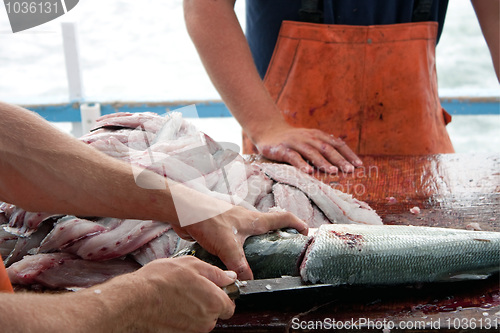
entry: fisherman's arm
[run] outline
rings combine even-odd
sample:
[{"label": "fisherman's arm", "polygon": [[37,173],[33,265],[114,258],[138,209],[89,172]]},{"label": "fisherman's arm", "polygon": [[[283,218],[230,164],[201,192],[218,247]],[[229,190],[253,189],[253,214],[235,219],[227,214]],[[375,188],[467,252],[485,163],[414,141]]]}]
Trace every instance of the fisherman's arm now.
[{"label": "fisherman's arm", "polygon": [[[74,138],[59,131],[38,115],[21,107],[0,102],[0,116],[2,120],[2,127],[0,133],[0,200],[15,204],[29,211],[42,211],[87,216],[105,216],[121,218],[137,218],[148,216],[164,217],[163,221],[175,221],[176,215],[169,191],[149,190],[137,186],[134,179],[131,166],[106,155]],[[154,182],[165,182],[164,178],[153,173],[148,173],[149,181]]]},{"label": "fisherman's arm", "polygon": [[38,294],[32,293],[0,294],[0,321],[3,332],[87,332],[91,333],[108,332],[148,332],[152,331],[185,332],[208,332],[213,328],[218,318],[226,319],[232,316],[234,309],[234,304],[220,287],[233,283],[236,276],[231,276],[218,268],[203,262],[193,257],[174,259],[164,259],[153,261],[136,272],[120,276],[100,285],[79,291],[60,294]]},{"label": "fisherman's arm", "polygon": [[490,51],[497,78],[500,82],[500,0],[471,0],[473,6],[477,16],[483,34]]},{"label": "fisherman's arm", "polygon": [[[38,211],[85,216],[97,216],[161,221],[170,223],[180,234],[194,239],[210,252],[220,257],[227,267],[237,272],[241,279],[252,279],[252,274],[244,255],[242,246],[246,238],[251,235],[262,234],[270,230],[288,227],[307,233],[307,225],[290,213],[262,213],[229,204],[181,185],[176,186],[176,205],[173,200],[171,190],[165,178],[147,170],[142,173],[142,185],[148,184],[164,188],[153,190],[138,186],[135,180],[131,165],[108,156],[68,135],[57,130],[41,117],[32,112],[20,107],[0,102],[0,116],[3,126],[0,132],[0,200],[17,205],[29,211]],[[208,217],[205,221],[187,226],[181,226],[177,214],[176,207],[182,207],[185,212],[193,211]]]},{"label": "fisherman's arm", "polygon": [[312,172],[313,168],[305,161],[309,161],[324,172],[336,172],[336,165],[347,171],[353,171],[352,161],[358,161],[355,165],[362,165],[360,160],[343,142],[319,130],[292,127],[285,122],[277,106],[265,88],[254,64],[248,44],[234,11],[234,0],[207,1],[203,0],[184,0],[184,11],[187,28],[205,67],[214,85],[235,117],[263,155],[270,159],[289,163],[307,172]]}]

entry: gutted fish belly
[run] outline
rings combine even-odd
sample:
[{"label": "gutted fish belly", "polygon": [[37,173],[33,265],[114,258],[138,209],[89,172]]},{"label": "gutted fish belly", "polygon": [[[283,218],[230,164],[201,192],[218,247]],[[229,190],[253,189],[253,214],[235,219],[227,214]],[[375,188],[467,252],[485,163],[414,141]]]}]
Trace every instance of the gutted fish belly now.
[{"label": "gutted fish belly", "polygon": [[312,228],[317,228],[324,224],[330,224],[331,222],[315,204],[312,204],[313,209],[313,213],[312,217],[310,221],[308,221],[308,225]]},{"label": "gutted fish belly", "polygon": [[275,206],[274,194],[272,193],[273,192],[269,193],[260,199],[256,204],[256,206],[255,206],[258,211],[265,212],[269,212],[270,209]]},{"label": "gutted fish belly", "polygon": [[162,234],[162,235],[147,243],[137,250],[132,253],[132,256],[139,264],[144,265],[154,260],[162,258],[168,258],[172,256],[176,251],[181,241],[180,237],[175,233],[173,228]]},{"label": "gutted fish belly", "polygon": [[106,227],[94,222],[73,216],[65,216],[57,221],[50,233],[43,239],[38,250],[39,253],[61,250],[84,238],[94,236],[102,232],[109,231]]},{"label": "gutted fish belly", "polygon": [[308,197],[301,191],[294,187],[279,183],[277,183],[272,187],[275,200],[276,206],[281,208],[287,211],[292,213],[302,220],[307,222],[309,226],[313,216],[313,208]]},{"label": "gutted fish belly", "polygon": [[21,260],[9,267],[7,271],[10,280],[13,284],[28,285],[41,285],[53,288],[80,287],[88,287],[105,281],[115,276],[135,271],[141,267],[138,263],[133,260],[127,259],[116,259],[103,262],[99,262],[84,260],[74,255],[63,253],[54,253],[52,254],[39,254],[30,256],[26,256]]},{"label": "gutted fish belly", "polygon": [[165,232],[171,228],[169,224],[148,220],[144,221],[128,219],[123,221],[120,225],[109,231],[100,233],[92,237],[85,238],[77,242],[71,246],[65,249],[65,252],[69,252],[77,255],[84,259],[93,260],[107,260],[120,257],[136,250]]},{"label": "gutted fish belly", "polygon": [[270,193],[272,189],[273,181],[264,174],[259,172],[250,176],[247,180],[248,193],[244,200],[253,206],[256,206],[257,202],[260,202],[262,198],[263,198]]},{"label": "gutted fish belly", "polygon": [[263,163],[261,168],[269,177],[277,182],[294,186],[306,194],[318,207],[332,223],[350,223],[373,224],[382,224],[381,218],[367,204],[354,199],[349,195],[336,190],[332,188],[328,185],[318,180],[290,165],[279,164]]},{"label": "gutted fish belly", "polygon": [[8,221],[8,227],[4,227],[8,232],[24,237],[30,236],[34,232],[36,231],[39,226],[42,222],[51,218],[61,216],[61,215],[39,212],[30,212],[26,211],[22,208],[13,206],[13,208],[9,208]]},{"label": "gutted fish belly", "polygon": [[500,233],[462,230],[430,227],[397,226],[323,225],[319,229],[308,249],[300,270],[303,280],[315,283],[328,283],[336,285],[379,285],[408,284],[422,282],[450,281],[469,278],[480,278],[498,272],[500,268]]}]

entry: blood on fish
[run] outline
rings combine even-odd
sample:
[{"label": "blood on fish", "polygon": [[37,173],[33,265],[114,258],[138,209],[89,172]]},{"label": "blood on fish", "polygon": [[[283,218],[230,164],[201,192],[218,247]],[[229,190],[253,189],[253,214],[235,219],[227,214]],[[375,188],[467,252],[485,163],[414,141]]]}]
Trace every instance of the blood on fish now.
[{"label": "blood on fish", "polygon": [[344,244],[346,245],[350,248],[357,248],[360,252],[362,249],[362,242],[364,242],[364,239],[362,235],[357,234],[345,233],[341,233],[333,230],[329,231],[338,238],[344,240]]}]

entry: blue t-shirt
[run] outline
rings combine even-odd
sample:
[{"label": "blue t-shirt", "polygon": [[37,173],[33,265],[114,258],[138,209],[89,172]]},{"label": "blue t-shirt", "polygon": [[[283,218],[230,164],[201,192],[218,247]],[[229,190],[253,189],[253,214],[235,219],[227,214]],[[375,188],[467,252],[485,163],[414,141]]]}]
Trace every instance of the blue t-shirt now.
[{"label": "blue t-shirt", "polygon": [[[260,75],[264,77],[273,52],[282,20],[298,21],[301,4],[301,0],[246,0],[246,36],[255,62]],[[324,23],[329,24],[360,25],[375,25],[405,23],[412,22],[414,6],[414,0],[323,0],[323,7]],[[439,22],[438,41],[441,34],[448,4],[448,0],[433,0],[429,20]]]}]

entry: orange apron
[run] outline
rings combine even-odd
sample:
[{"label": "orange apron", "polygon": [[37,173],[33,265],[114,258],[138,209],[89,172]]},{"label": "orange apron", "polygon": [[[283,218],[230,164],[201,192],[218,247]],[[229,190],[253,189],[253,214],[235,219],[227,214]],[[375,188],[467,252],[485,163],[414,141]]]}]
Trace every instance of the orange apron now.
[{"label": "orange apron", "polygon": [[[438,23],[426,22],[368,26],[332,25],[283,21],[278,39],[264,82],[266,87],[280,109],[285,120],[292,126],[319,129],[341,138],[358,154],[397,155],[417,155],[455,152],[445,127],[452,118],[441,107],[437,89],[437,78],[435,66],[435,49]],[[243,152],[249,154],[259,152],[244,133]]]},{"label": "orange apron", "polygon": [[13,292],[13,289],[10,281],[5,268],[3,261],[0,260],[0,292]]}]

